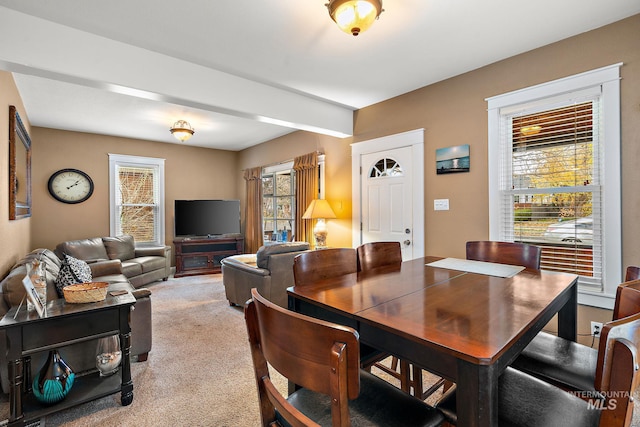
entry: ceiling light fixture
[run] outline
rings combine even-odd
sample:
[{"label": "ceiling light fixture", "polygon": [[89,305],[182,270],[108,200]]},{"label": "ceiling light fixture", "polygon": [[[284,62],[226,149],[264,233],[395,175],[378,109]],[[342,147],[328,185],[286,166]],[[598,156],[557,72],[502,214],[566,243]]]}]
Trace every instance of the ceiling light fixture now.
[{"label": "ceiling light fixture", "polygon": [[366,31],[380,15],[382,11],[382,0],[332,0],[324,6],[328,7],[329,14],[341,30],[356,36],[361,32]]},{"label": "ceiling light fixture", "polygon": [[178,120],[170,129],[171,134],[180,141],[183,142],[187,141],[194,133],[194,130],[188,122],[184,120]]}]

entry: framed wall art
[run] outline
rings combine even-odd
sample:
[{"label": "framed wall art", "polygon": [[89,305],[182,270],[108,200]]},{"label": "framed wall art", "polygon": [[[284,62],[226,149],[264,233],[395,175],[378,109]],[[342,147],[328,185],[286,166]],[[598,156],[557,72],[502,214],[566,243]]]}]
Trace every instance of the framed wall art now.
[{"label": "framed wall art", "polygon": [[462,172],[470,172],[470,147],[468,143],[464,145],[453,146],[444,148],[436,149],[436,170],[437,174],[442,174]]}]

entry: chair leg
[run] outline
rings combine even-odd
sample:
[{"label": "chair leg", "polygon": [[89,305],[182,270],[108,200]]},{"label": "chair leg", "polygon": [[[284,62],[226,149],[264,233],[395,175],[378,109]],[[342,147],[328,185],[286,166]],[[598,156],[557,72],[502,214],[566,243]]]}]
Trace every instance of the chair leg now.
[{"label": "chair leg", "polygon": [[[454,383],[440,379],[426,390],[423,390],[423,378],[422,369],[405,360],[393,356],[391,362],[391,368],[378,362],[373,365],[377,368],[400,381],[400,389],[407,393],[424,400],[440,388],[444,383],[448,390]],[[371,367],[369,366],[369,372]]]},{"label": "chair leg", "polygon": [[413,388],[413,392],[412,395],[421,399],[424,400],[423,396],[423,382],[422,369],[413,364],[411,366],[411,375],[412,379],[411,383]]},{"label": "chair leg", "polygon": [[452,386],[453,388],[454,383],[448,380],[444,380],[444,382],[443,393],[450,389]]},{"label": "chair leg", "polygon": [[405,391],[406,393],[411,394],[411,387],[412,385],[410,363],[405,360],[400,360],[400,371],[399,375],[401,384],[401,390]]},{"label": "chair leg", "polygon": [[442,385],[446,383],[446,382],[447,381],[442,378],[439,379],[439,380],[435,382],[432,386],[422,392],[421,400],[424,400],[439,389]]},{"label": "chair leg", "polygon": [[393,371],[397,371],[398,367],[399,360],[396,356],[392,356],[391,367],[391,368]]}]

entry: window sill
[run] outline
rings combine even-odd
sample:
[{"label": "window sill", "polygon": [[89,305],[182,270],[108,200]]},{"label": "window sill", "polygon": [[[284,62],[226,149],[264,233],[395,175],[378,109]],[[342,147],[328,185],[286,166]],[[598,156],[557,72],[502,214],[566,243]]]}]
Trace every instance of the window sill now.
[{"label": "window sill", "polygon": [[613,310],[615,301],[615,295],[611,295],[602,293],[595,293],[586,291],[582,291],[578,290],[578,304],[582,305],[586,305],[606,309]]}]

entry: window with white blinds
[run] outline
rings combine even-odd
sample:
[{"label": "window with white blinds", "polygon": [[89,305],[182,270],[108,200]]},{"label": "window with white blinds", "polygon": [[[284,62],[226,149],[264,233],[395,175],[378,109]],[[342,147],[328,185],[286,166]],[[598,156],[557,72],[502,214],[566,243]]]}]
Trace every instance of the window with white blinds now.
[{"label": "window with white blinds", "polygon": [[502,240],[536,244],[542,247],[542,269],[579,274],[581,286],[596,292],[602,292],[602,226],[602,166],[600,127],[600,87],[586,95],[580,93],[561,101],[539,102],[514,112],[512,107],[501,113],[500,130],[500,151],[505,155],[505,169],[500,182],[502,193]]},{"label": "window with white blinds", "polygon": [[164,160],[132,156],[110,155],[111,201],[111,235],[133,235],[136,245],[143,246],[151,246],[164,245],[164,204],[163,200],[164,170]]},{"label": "window with white blinds", "polygon": [[513,241],[539,245],[542,249],[541,269],[578,274],[579,302],[612,309],[616,288],[622,278],[621,251],[620,137],[620,104],[619,69],[622,63],[610,66],[487,99],[489,126],[489,207],[491,240]]}]

